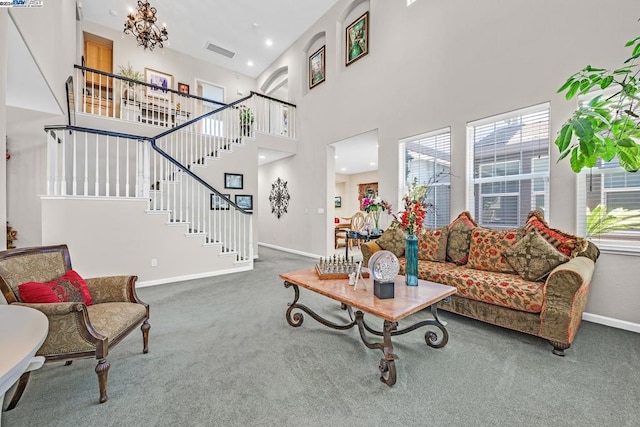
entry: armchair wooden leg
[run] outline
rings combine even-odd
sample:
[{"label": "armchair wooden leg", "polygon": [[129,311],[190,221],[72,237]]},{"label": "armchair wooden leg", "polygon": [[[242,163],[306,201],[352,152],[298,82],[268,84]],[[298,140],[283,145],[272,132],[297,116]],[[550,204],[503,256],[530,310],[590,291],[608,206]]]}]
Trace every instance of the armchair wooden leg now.
[{"label": "armchair wooden leg", "polygon": [[143,335],[143,352],[144,354],[148,353],[148,341],[150,326],[150,324],[145,320],[141,326],[141,330]]},{"label": "armchair wooden leg", "polygon": [[16,389],[10,402],[5,411],[9,411],[15,408],[21,398],[23,393],[26,388],[30,375],[30,370],[22,374],[18,382]]},{"label": "armchair wooden leg", "polygon": [[96,374],[98,375],[100,394],[100,403],[106,402],[108,398],[107,393],[107,386],[108,372],[110,367],[110,363],[105,359],[100,359],[95,369]]}]

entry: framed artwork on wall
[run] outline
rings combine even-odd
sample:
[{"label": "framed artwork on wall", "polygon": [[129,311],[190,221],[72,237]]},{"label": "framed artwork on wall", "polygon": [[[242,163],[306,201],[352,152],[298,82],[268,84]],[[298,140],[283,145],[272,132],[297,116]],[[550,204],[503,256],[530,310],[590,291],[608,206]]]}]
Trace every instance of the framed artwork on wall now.
[{"label": "framed artwork on wall", "polygon": [[184,83],[180,83],[179,81],[178,86],[178,91],[183,94],[187,94],[188,95],[190,91],[189,85]]},{"label": "framed artwork on wall", "polygon": [[325,81],[325,46],[323,46],[309,57],[309,87],[310,89],[321,83]]},{"label": "framed artwork on wall", "polygon": [[224,173],[224,189],[243,189],[243,174],[228,173]]},{"label": "framed artwork on wall", "polygon": [[235,202],[237,206],[245,210],[253,210],[253,196],[251,195],[235,195]]},{"label": "framed artwork on wall", "polygon": [[347,66],[368,54],[369,20],[369,12],[367,11],[346,28],[346,44],[345,48],[346,60],[345,64]]},{"label": "framed artwork on wall", "polygon": [[230,206],[228,202],[224,198],[228,199],[230,198],[230,194],[222,194],[223,198],[218,195],[212,192],[211,197],[211,205],[210,209],[213,210],[229,210]]},{"label": "framed artwork on wall", "polygon": [[166,89],[172,89],[173,85],[173,78],[171,75],[147,68],[145,68],[145,82],[154,86],[146,86],[146,96],[158,98],[167,100],[171,100],[171,92]]},{"label": "framed artwork on wall", "polygon": [[341,196],[335,196],[334,199],[334,207],[337,208],[341,208]]}]

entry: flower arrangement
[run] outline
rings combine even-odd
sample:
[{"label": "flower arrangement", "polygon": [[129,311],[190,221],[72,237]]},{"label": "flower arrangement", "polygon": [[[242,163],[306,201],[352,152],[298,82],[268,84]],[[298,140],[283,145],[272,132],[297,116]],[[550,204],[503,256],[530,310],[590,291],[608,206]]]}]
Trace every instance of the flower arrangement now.
[{"label": "flower arrangement", "polygon": [[379,210],[384,211],[386,210],[391,211],[392,207],[391,204],[383,200],[378,196],[373,198],[367,197],[363,198],[361,206],[363,210],[368,213],[373,211],[377,211]]},{"label": "flower arrangement", "polygon": [[361,205],[362,210],[366,211],[368,213],[372,213],[373,218],[375,222],[375,228],[377,232],[379,229],[379,220],[381,212],[386,210],[391,212],[392,208],[391,204],[383,200],[378,196],[373,198],[367,197],[363,198]]},{"label": "flower arrangement", "polygon": [[405,207],[404,211],[400,213],[399,226],[409,234],[416,234],[422,229],[424,222],[427,210],[429,206],[425,201],[428,189],[427,185],[417,185],[417,179],[414,179],[413,183],[409,186],[407,194],[403,197],[404,207]]}]

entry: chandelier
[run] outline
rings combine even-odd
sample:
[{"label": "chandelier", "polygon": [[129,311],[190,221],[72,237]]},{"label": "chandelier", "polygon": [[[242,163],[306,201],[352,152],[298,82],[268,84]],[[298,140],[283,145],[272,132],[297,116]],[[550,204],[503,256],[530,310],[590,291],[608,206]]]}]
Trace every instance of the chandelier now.
[{"label": "chandelier", "polygon": [[124,33],[135,35],[138,45],[153,51],[157,44],[160,48],[164,48],[163,43],[168,40],[168,33],[164,25],[161,29],[156,26],[156,8],[150,6],[149,2],[144,2],[139,0],[137,3],[137,11],[133,12],[128,15],[124,25]]}]

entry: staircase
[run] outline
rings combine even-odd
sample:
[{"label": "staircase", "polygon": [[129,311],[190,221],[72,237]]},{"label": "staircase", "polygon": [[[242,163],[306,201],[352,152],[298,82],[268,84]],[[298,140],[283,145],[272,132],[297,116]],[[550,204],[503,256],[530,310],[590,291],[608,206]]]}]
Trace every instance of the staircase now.
[{"label": "staircase", "polygon": [[[101,200],[108,218],[109,201],[115,206],[125,200],[134,200],[144,205],[144,211],[157,222],[158,217],[170,229],[179,229],[186,239],[197,243],[212,255],[204,255],[205,261],[210,258],[212,271],[195,271],[196,275],[214,275],[218,272],[240,271],[252,268],[254,255],[254,234],[252,213],[245,211],[200,177],[199,171],[244,145],[255,137],[255,128],[270,126],[269,120],[261,119],[262,110],[271,111],[269,105],[273,100],[253,94],[231,104],[220,107],[204,115],[152,137],[71,126],[47,127],[47,188],[43,203],[43,216],[57,217],[60,199],[91,201]],[[76,246],[89,251],[93,240],[71,232],[47,232],[43,224],[43,242],[75,236]],[[141,255],[136,265],[154,265],[153,244],[141,251],[152,255]],[[249,107],[255,116],[247,126],[242,126],[239,117]],[[183,256],[187,259],[199,257],[186,255],[193,245],[188,243],[189,249],[177,249],[168,257],[175,258]],[[152,282],[162,280],[153,268],[148,275],[141,274],[141,279]],[[147,237],[139,236],[128,241],[129,246]],[[129,228],[124,220],[116,221],[119,225],[116,229]],[[125,208],[120,205],[110,211],[114,216]],[[166,239],[154,245],[167,247]],[[89,216],[96,216],[96,211],[92,210]],[[135,234],[138,226],[129,232]]]}]

